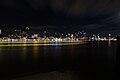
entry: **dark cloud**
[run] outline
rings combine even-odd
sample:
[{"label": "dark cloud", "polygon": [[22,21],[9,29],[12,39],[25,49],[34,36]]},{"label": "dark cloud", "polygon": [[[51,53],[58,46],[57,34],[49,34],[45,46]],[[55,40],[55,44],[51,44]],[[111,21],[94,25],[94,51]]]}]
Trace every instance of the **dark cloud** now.
[{"label": "dark cloud", "polygon": [[76,15],[85,14],[89,12],[90,13],[97,14],[108,13],[112,12],[117,11],[120,9],[119,0],[0,0],[0,5],[4,7],[11,8],[9,7],[14,8],[18,8],[18,7],[22,9],[24,9],[24,7],[28,6],[34,9],[39,11],[40,9],[44,9],[45,7],[49,7],[51,10],[56,11],[62,11],[67,13],[65,14],[72,15]]},{"label": "dark cloud", "polygon": [[[117,29],[115,30],[119,29],[120,23],[120,14],[119,9],[120,11],[120,4],[119,6],[120,1],[118,0],[0,0],[0,24],[4,23],[21,24],[40,24],[63,25],[69,24],[70,25],[75,25],[77,26],[76,29],[78,29],[79,28],[77,25],[82,25],[82,27],[80,27],[81,30],[83,26],[85,30],[93,30],[95,31],[97,29],[102,31],[104,26],[105,28],[104,29],[109,30],[114,28],[114,30]],[[111,29],[108,29],[109,28]]]}]

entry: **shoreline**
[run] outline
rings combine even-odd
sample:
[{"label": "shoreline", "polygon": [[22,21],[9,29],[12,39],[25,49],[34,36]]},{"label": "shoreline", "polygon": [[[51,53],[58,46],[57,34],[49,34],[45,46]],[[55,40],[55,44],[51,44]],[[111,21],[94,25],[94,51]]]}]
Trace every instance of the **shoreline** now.
[{"label": "shoreline", "polygon": [[86,44],[88,42],[86,41],[65,41],[61,42],[63,41],[59,42],[50,41],[47,41],[43,42],[0,42],[0,46],[43,46],[56,45],[73,45]]}]

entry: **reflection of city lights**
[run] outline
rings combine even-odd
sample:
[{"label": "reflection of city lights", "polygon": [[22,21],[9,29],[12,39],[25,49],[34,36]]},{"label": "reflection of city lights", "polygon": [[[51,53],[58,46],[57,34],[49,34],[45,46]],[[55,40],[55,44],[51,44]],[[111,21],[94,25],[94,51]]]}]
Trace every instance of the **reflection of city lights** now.
[{"label": "reflection of city lights", "polygon": [[108,41],[108,46],[111,47],[111,40]]},{"label": "reflection of city lights", "polygon": [[0,30],[0,34],[2,34],[1,28]]}]

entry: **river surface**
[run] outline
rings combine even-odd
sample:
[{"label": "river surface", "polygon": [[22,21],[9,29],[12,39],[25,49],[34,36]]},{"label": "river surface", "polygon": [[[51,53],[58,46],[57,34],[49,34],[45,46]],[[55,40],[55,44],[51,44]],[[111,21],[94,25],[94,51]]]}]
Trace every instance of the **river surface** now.
[{"label": "river surface", "polygon": [[[40,74],[52,72],[64,73],[68,72],[72,73],[73,78],[70,80],[105,80],[103,79],[109,80],[111,79],[112,80],[115,75],[116,55],[116,42],[90,42],[86,44],[74,45],[68,45],[70,46],[65,45],[61,45],[37,46],[0,46],[0,79],[3,80],[10,80],[27,75],[28,76],[35,74]],[[72,76],[70,75],[65,75],[69,77]],[[62,80],[66,80],[68,79],[64,79]],[[58,80],[60,80],[59,77]],[[45,76],[48,77],[50,76]]]}]

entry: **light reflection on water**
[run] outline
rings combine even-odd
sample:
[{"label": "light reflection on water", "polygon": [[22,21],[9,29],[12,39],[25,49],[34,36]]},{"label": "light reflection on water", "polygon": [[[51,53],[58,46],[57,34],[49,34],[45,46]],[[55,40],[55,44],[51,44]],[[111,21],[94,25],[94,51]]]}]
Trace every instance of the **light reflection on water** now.
[{"label": "light reflection on water", "polygon": [[111,40],[109,40],[108,43],[108,47],[111,47]]},{"label": "light reflection on water", "polygon": [[35,46],[33,48],[33,54],[34,60],[33,58],[34,62],[37,62],[39,58],[41,52],[38,53],[37,51],[39,50],[40,52],[40,48]]},{"label": "light reflection on water", "polygon": [[47,46],[56,45],[54,46],[63,45],[73,45],[86,44],[86,42],[56,42],[58,43],[54,42],[48,42],[46,43],[0,43],[0,46]]},{"label": "light reflection on water", "polygon": [[[114,70],[115,56],[116,50],[115,43],[111,42],[111,47],[109,47],[108,42],[92,42],[92,43],[80,45],[72,45],[66,46],[58,45],[40,46],[4,46],[0,46],[0,64],[1,72],[3,76],[13,75],[32,72],[34,73],[39,72],[62,71],[73,71],[76,75],[80,75],[75,72],[83,72],[89,75],[91,74],[99,76],[100,75],[102,74],[99,73],[103,73],[103,76],[108,71],[110,72]],[[100,74],[98,75],[96,74]]]}]

